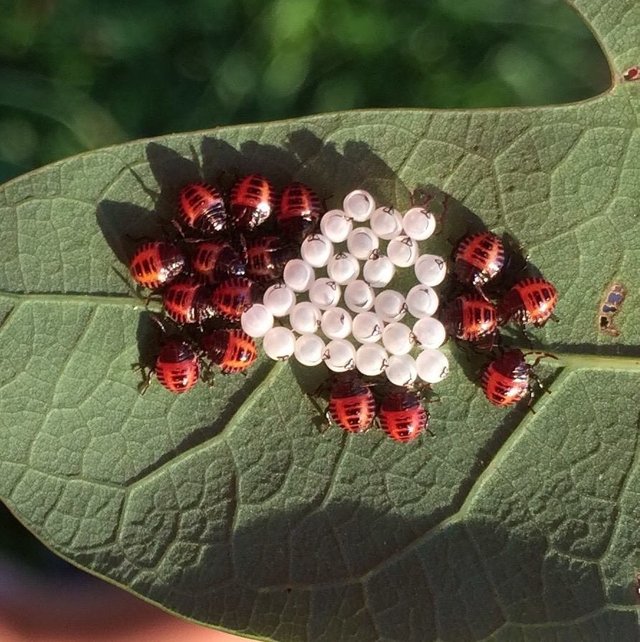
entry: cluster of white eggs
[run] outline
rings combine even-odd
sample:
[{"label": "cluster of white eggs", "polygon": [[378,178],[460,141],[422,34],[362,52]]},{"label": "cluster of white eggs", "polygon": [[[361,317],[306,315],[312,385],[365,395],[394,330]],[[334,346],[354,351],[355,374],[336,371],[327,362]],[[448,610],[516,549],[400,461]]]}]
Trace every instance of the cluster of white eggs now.
[{"label": "cluster of white eggs", "polygon": [[[419,378],[428,383],[438,383],[448,374],[448,359],[438,348],[444,343],[446,335],[444,326],[434,316],[440,302],[434,288],[442,282],[446,274],[446,261],[440,256],[420,253],[419,243],[429,238],[435,231],[436,221],[432,213],[422,207],[413,207],[403,214],[391,207],[377,207],[370,193],[357,189],[345,197],[342,210],[334,209],[325,213],[320,222],[320,231],[305,238],[300,247],[300,259],[289,260],[284,269],[283,282],[271,286],[265,291],[262,304],[255,304],[242,315],[241,326],[248,335],[263,340],[263,351],[273,360],[284,360],[293,356],[302,365],[315,366],[323,362],[335,373],[356,369],[368,377],[383,374],[395,385],[409,385]],[[418,283],[405,294],[385,287],[391,282],[398,268],[412,268]],[[276,319],[288,318],[289,327],[274,324]],[[402,321],[408,313],[414,320],[410,325]]]}]

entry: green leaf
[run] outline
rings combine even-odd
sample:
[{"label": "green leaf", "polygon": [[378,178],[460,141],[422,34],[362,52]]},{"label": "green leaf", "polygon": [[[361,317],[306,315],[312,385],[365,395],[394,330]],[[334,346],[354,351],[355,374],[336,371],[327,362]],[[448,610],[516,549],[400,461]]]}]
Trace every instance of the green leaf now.
[{"label": "green leaf", "polygon": [[[583,103],[545,108],[456,112],[408,110],[337,113],[292,121],[219,129],[131,143],[67,159],[6,184],[0,192],[2,265],[0,269],[0,497],[22,522],[60,556],[180,615],[217,627],[277,640],[634,639],[637,634],[637,609],[633,587],[638,560],[640,322],[635,285],[640,282],[639,83],[622,81],[622,71],[640,61],[640,5],[634,0],[574,2],[602,43],[615,77],[609,92]],[[292,178],[308,181],[333,202],[355,185],[371,189],[380,200],[406,207],[414,187],[432,185],[452,196],[444,206],[446,232],[461,232],[470,211],[490,228],[511,232],[560,291],[559,322],[535,333],[543,346],[561,357],[544,371],[552,393],[537,400],[534,413],[493,409],[486,403],[464,357],[456,354],[452,376],[437,388],[442,402],[431,407],[434,437],[412,445],[396,445],[377,431],[358,437],[317,430],[318,412],[305,393],[313,375],[292,365],[260,361],[248,377],[218,377],[215,385],[176,398],[156,384],[141,398],[130,366],[153,341],[150,323],[111,268],[127,256],[128,236],[158,233],[158,218],[169,215],[177,188],[202,172],[205,176],[259,169],[281,183]],[[623,283],[629,294],[616,319],[620,337],[605,336],[597,327],[598,308],[613,280]],[[432,247],[445,251],[446,233]]]}]

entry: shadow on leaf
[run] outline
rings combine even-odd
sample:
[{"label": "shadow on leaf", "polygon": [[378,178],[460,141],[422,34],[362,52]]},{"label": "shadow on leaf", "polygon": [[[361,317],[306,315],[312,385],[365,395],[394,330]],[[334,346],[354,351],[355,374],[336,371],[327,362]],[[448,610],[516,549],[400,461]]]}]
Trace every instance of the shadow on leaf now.
[{"label": "shadow on leaf", "polygon": [[[266,505],[239,509],[233,501],[223,507],[203,505],[200,518],[192,514],[179,520],[175,507],[168,507],[155,527],[125,519],[120,536],[133,578],[132,588],[190,618],[247,634],[282,640],[341,640],[349,630],[358,640],[475,641],[500,633],[507,640],[524,634],[530,627],[543,626],[551,631],[575,632],[576,618],[595,628],[601,624],[622,632],[635,631],[636,619],[632,612],[607,613],[605,595],[597,562],[578,559],[551,546],[534,522],[505,525],[494,516],[467,514],[465,520],[441,523],[410,518],[391,507],[383,512],[373,511],[366,500],[357,503],[325,497],[313,504],[279,512],[268,511]],[[208,535],[211,521],[224,514],[234,513],[242,526],[223,537]],[[221,472],[220,483],[235,486],[233,476]],[[181,547],[197,547],[199,556],[178,552]],[[408,478],[402,482],[408,490],[416,483]],[[617,596],[628,603],[629,594]]]}]

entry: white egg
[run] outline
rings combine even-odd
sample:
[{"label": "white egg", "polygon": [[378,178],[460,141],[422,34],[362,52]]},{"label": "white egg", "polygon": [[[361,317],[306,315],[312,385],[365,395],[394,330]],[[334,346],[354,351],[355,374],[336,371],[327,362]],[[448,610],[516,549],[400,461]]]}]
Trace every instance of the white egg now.
[{"label": "white egg", "polygon": [[374,234],[372,230],[366,227],[357,227],[350,232],[347,238],[347,247],[349,252],[359,260],[367,260],[371,256],[373,252],[379,248],[379,238]]},{"label": "white egg", "polygon": [[334,209],[327,212],[323,215],[320,221],[320,230],[331,242],[336,243],[344,242],[353,228],[353,223],[343,210]]},{"label": "white egg", "polygon": [[355,369],[355,361],[356,351],[353,345],[348,341],[344,339],[331,340],[327,345],[323,355],[323,359],[328,368],[335,372],[343,372]]},{"label": "white egg", "polygon": [[375,376],[380,374],[384,371],[388,364],[388,360],[389,356],[386,351],[381,345],[375,343],[362,345],[357,349],[356,354],[355,362],[357,370],[364,375],[369,376]]},{"label": "white egg", "polygon": [[374,308],[377,315],[385,322],[395,322],[399,321],[405,316],[407,309],[405,298],[400,292],[393,290],[384,290],[375,297]]},{"label": "white egg", "polygon": [[296,302],[296,293],[290,288],[282,283],[278,283],[268,287],[263,296],[263,303],[268,310],[272,313],[274,317],[282,317],[288,315]]},{"label": "white egg", "polygon": [[321,319],[321,311],[317,306],[310,302],[300,302],[295,305],[291,311],[289,317],[289,322],[293,330],[301,334],[314,333],[318,330]]},{"label": "white egg", "polygon": [[334,254],[333,243],[327,237],[322,234],[311,234],[304,239],[300,247],[300,254],[305,261],[314,268],[318,268],[326,266],[330,257]]},{"label": "white egg", "polygon": [[425,382],[433,384],[437,383],[446,378],[449,372],[449,365],[447,357],[439,350],[426,348],[417,356],[416,361],[418,376]]},{"label": "white egg", "polygon": [[388,257],[382,254],[376,252],[374,257],[366,260],[363,270],[363,279],[374,288],[386,287],[392,279],[395,273],[395,267]]},{"label": "white egg", "polygon": [[374,306],[375,294],[373,290],[364,280],[356,280],[347,284],[344,293],[344,301],[347,307],[352,311],[358,313],[370,310]]},{"label": "white egg", "polygon": [[273,327],[265,334],[262,343],[263,350],[268,357],[274,360],[279,360],[283,361],[288,359],[294,353],[295,345],[295,336],[290,329],[282,327]]},{"label": "white egg", "polygon": [[407,354],[413,347],[415,343],[411,328],[404,323],[396,323],[389,323],[383,330],[382,338],[382,342],[388,352],[393,355],[400,355]]},{"label": "white egg", "polygon": [[374,343],[381,339],[384,327],[384,323],[377,315],[372,312],[363,312],[355,316],[352,323],[352,333],[354,338],[360,343]]},{"label": "white egg", "polygon": [[399,386],[406,386],[412,384],[416,379],[418,375],[416,361],[408,354],[402,355],[394,355],[390,356],[388,365],[385,372],[388,380],[392,383]]},{"label": "white egg", "polygon": [[309,289],[309,298],[311,302],[319,308],[323,310],[337,305],[340,300],[341,294],[341,288],[336,282],[331,279],[324,277],[316,279]]},{"label": "white egg", "polygon": [[400,235],[389,241],[387,248],[387,255],[393,264],[399,267],[404,268],[409,267],[415,263],[419,255],[419,247],[416,241],[405,235]]},{"label": "white egg", "polygon": [[326,310],[323,314],[321,320],[321,329],[327,338],[332,339],[343,339],[347,337],[351,334],[352,326],[352,319],[350,313],[339,307],[333,307]]},{"label": "white egg", "polygon": [[444,326],[439,320],[432,317],[424,317],[416,322],[412,329],[413,336],[420,347],[428,349],[435,349],[441,346],[446,341],[446,331]]},{"label": "white egg", "polygon": [[285,284],[295,292],[302,292],[307,291],[315,279],[315,273],[313,268],[305,261],[301,259],[291,259],[285,266],[283,273],[283,279]]},{"label": "white egg", "polygon": [[431,287],[424,285],[416,285],[409,290],[406,298],[406,302],[409,313],[413,316],[418,319],[435,314],[438,308],[439,302],[439,298],[436,292]]},{"label": "white egg", "polygon": [[244,332],[251,337],[255,338],[264,337],[267,332],[274,326],[274,316],[263,304],[254,304],[242,313],[240,321]]},{"label": "white egg", "polygon": [[424,285],[433,286],[439,285],[445,278],[447,270],[446,262],[444,258],[438,255],[424,254],[418,258],[414,266],[415,273],[418,280]]},{"label": "white egg", "polygon": [[380,239],[389,240],[394,238],[402,233],[402,217],[400,213],[392,207],[379,207],[372,213],[370,221],[370,226],[372,230]]},{"label": "white egg", "polygon": [[323,339],[316,334],[303,334],[296,339],[294,351],[294,355],[296,359],[301,365],[308,366],[316,366],[322,362],[325,349],[325,343]]},{"label": "white egg", "polygon": [[343,201],[343,208],[346,214],[354,220],[358,222],[363,222],[369,219],[375,208],[375,202],[371,194],[364,190],[357,189],[347,194]]},{"label": "white egg", "polygon": [[329,277],[337,283],[342,285],[348,283],[357,279],[360,271],[360,265],[358,261],[352,254],[345,252],[339,252],[330,259],[327,266],[327,273]]},{"label": "white egg", "polygon": [[423,208],[417,207],[413,207],[406,212],[403,217],[403,228],[406,235],[418,241],[425,240],[429,238],[434,233],[436,226],[436,220],[434,214]]}]

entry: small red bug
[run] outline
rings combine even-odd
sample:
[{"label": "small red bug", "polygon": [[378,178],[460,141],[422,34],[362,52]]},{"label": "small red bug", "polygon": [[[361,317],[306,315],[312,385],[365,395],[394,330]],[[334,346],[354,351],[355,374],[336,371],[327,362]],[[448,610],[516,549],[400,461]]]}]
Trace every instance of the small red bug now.
[{"label": "small red bug", "polygon": [[255,283],[249,279],[244,277],[238,277],[225,280],[218,284],[214,289],[211,297],[211,301],[214,308],[219,315],[230,320],[239,320],[243,312],[251,306],[255,301],[257,297],[258,289]]},{"label": "small red bug", "polygon": [[153,370],[144,373],[144,377],[139,386],[139,392],[143,395],[149,385],[153,373],[162,386],[171,392],[178,394],[186,392],[197,383],[200,373],[199,357],[192,347],[188,342],[175,338],[169,338],[164,342],[156,359]]},{"label": "small red bug", "polygon": [[218,329],[207,334],[202,338],[201,345],[213,363],[219,366],[222,374],[230,374],[242,372],[251,366],[257,358],[257,350],[255,341],[240,329]]},{"label": "small red bug", "polygon": [[238,180],[232,188],[230,196],[230,210],[234,226],[240,229],[250,231],[267,220],[274,209],[274,190],[270,182],[264,177],[258,174],[251,174]]},{"label": "small red bug", "polygon": [[250,278],[263,281],[279,279],[282,275],[286,263],[291,259],[298,257],[298,251],[278,236],[265,236],[247,241],[246,245],[247,273]]},{"label": "small red bug", "polygon": [[443,322],[449,334],[460,340],[477,343],[494,335],[497,327],[497,314],[495,305],[479,294],[472,293],[461,295],[452,300],[444,309]]},{"label": "small red bug", "polygon": [[158,289],[177,277],[184,270],[186,263],[185,257],[175,245],[160,241],[152,241],[144,243],[137,248],[130,262],[130,273],[132,277],[139,285],[151,289]]},{"label": "small red bug", "polygon": [[511,289],[505,294],[498,307],[498,314],[501,324],[505,324],[511,320],[522,326],[529,325],[541,328],[552,316],[558,301],[557,289],[548,281],[539,277],[527,277],[515,283]]},{"label": "small red bug", "polygon": [[457,245],[453,253],[454,272],[460,282],[478,289],[497,276],[505,265],[505,251],[504,244],[501,238],[489,231],[485,231],[464,236]]},{"label": "small red bug", "polygon": [[215,309],[211,301],[211,289],[194,278],[182,277],[169,285],[163,293],[163,304],[165,311],[169,317],[179,324],[200,324],[207,319],[215,316]]},{"label": "small red bug", "polygon": [[532,367],[526,362],[524,353],[516,348],[506,351],[498,357],[490,362],[483,368],[481,376],[481,385],[487,399],[494,405],[504,407],[514,405],[530,393],[530,376]]},{"label": "small red bug", "polygon": [[370,428],[375,418],[376,405],[374,397],[371,391],[358,376],[353,373],[349,373],[336,379],[331,389],[327,417],[334,423],[344,430],[351,433],[362,433]]},{"label": "small red bug", "polygon": [[211,235],[221,231],[227,226],[227,214],[223,198],[217,189],[210,185],[203,183],[192,183],[187,185],[180,191],[179,202],[180,218],[185,225],[204,234]]},{"label": "small red bug", "polygon": [[210,283],[216,282],[232,276],[244,276],[246,272],[246,263],[237,251],[228,243],[224,241],[201,241],[194,245],[194,249],[191,258],[191,262],[195,271],[205,276]]},{"label": "small red bug", "polygon": [[279,229],[288,237],[294,239],[299,239],[305,236],[315,228],[323,212],[322,204],[318,195],[309,187],[299,182],[295,182],[286,186],[281,195],[276,217]]},{"label": "small red bug", "polygon": [[429,414],[423,405],[418,395],[414,392],[405,388],[397,388],[385,395],[381,403],[378,415],[381,427],[394,441],[407,442],[415,439],[428,428]]}]

